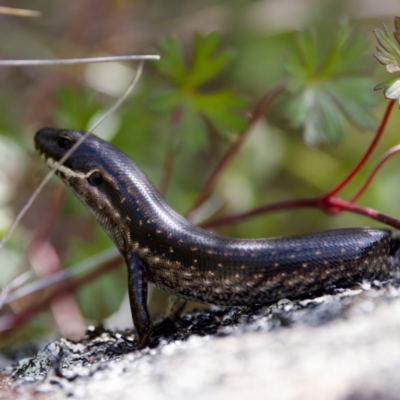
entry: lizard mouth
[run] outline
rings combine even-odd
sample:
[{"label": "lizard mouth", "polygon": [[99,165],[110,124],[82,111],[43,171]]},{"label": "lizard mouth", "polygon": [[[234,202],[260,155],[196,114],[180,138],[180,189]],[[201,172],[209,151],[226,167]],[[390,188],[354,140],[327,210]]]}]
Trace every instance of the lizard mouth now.
[{"label": "lizard mouth", "polygon": [[45,152],[38,148],[37,149],[37,150],[40,156],[49,169],[52,170],[57,166],[57,167],[54,172],[57,175],[65,181],[66,177],[65,171],[67,168],[63,165],[57,165],[58,161],[55,160],[51,157]]},{"label": "lizard mouth", "polygon": [[[35,142],[34,140],[36,150],[41,158],[47,166],[51,169],[55,167],[58,162],[49,154],[48,147],[44,144],[43,144],[41,139],[36,133],[35,138]],[[60,167],[56,169],[55,174],[59,174],[61,165]]]},{"label": "lizard mouth", "polygon": [[52,169],[56,168],[55,173],[63,179],[63,180],[67,181],[72,178],[85,179],[86,179],[92,174],[92,170],[86,173],[75,171],[69,168],[63,164],[59,165],[58,161],[49,156],[45,153],[41,153],[39,150],[39,153],[41,157],[45,162],[48,167],[52,170]]},{"label": "lizard mouth", "polygon": [[[87,180],[94,172],[99,170],[99,162],[94,162],[90,163],[90,160],[95,159],[96,155],[96,150],[98,146],[94,148],[88,142],[90,138],[81,144],[72,154],[68,154],[69,151],[83,135],[84,131],[75,131],[64,129],[53,128],[43,128],[37,131],[34,138],[35,147],[40,156],[48,167],[52,170],[65,181],[71,183],[74,181],[75,185],[77,180]],[[62,165],[59,165],[60,160],[63,160]],[[64,160],[65,154],[69,156]],[[101,140],[97,139],[95,144]]]},{"label": "lizard mouth", "polygon": [[53,163],[56,158],[60,158],[60,155],[53,151],[54,143],[52,139],[58,130],[54,128],[43,128],[38,131],[35,135],[34,140],[35,147],[37,151],[41,157],[47,164],[49,159],[51,158]]},{"label": "lizard mouth", "polygon": [[54,128],[41,128],[35,135],[34,141],[35,147],[40,156],[44,161],[47,166],[52,170],[56,168],[55,173],[59,176],[64,180],[68,180],[69,178],[74,177],[85,178],[85,173],[77,172],[70,168],[64,163],[61,165],[59,165],[59,160],[61,160],[64,154],[63,149],[58,148],[56,144],[56,139],[58,135],[61,130]]}]

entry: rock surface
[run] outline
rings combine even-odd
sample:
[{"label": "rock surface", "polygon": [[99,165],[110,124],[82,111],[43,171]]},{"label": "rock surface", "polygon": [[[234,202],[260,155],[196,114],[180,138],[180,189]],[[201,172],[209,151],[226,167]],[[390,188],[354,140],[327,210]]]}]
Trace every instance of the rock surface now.
[{"label": "rock surface", "polygon": [[0,399],[28,399],[32,398],[55,399],[75,398],[80,399],[195,399],[273,399],[277,400],[306,399],[383,399],[400,399],[400,282],[394,281],[341,290],[309,299],[283,300],[271,305],[243,310],[236,308],[225,310],[217,309],[184,315],[176,324],[165,322],[158,328],[158,333],[151,349],[135,350],[132,332],[120,332],[91,327],[82,342],[74,343],[64,339],[50,343],[33,358],[22,360],[16,365],[3,369],[3,378],[0,382]]}]

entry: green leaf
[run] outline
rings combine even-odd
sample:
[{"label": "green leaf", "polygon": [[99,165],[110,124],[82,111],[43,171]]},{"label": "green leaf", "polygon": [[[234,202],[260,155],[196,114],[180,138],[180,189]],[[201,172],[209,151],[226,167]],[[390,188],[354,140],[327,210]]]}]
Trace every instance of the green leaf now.
[{"label": "green leaf", "polygon": [[306,70],[310,73],[312,73],[316,71],[318,63],[317,53],[317,49],[316,36],[314,31],[301,31],[297,36],[297,41],[299,48],[300,54],[302,58],[302,62]]},{"label": "green leaf", "polygon": [[294,92],[300,90],[303,86],[307,79],[308,74],[306,72],[303,64],[300,58],[294,53],[289,53],[284,57],[283,61],[283,65],[288,75],[293,78],[288,83],[289,90]]},{"label": "green leaf", "polygon": [[318,127],[320,130],[324,130],[324,134],[327,138],[329,142],[334,143],[338,143],[343,135],[344,131],[343,120],[342,116],[340,112],[338,112],[332,99],[325,93],[318,96],[319,108],[319,112],[316,116],[318,119]]},{"label": "green leaf", "polygon": [[191,152],[194,152],[200,148],[205,146],[206,142],[206,127],[203,120],[190,103],[188,103],[183,106],[181,112],[181,116],[177,128],[177,136],[187,145],[187,149]]},{"label": "green leaf", "polygon": [[343,119],[340,113],[337,112],[336,106],[331,98],[325,93],[315,88],[311,88],[303,92],[301,96],[297,97],[290,102],[287,108],[287,115],[291,120],[294,127],[303,129],[304,140],[308,146],[315,146],[319,143],[323,142],[337,143],[343,134]]},{"label": "green leaf", "polygon": [[233,57],[233,53],[229,51],[225,51],[216,53],[219,42],[219,38],[216,33],[212,33],[209,35],[204,37],[198,34],[195,35],[193,53],[191,65],[188,71],[189,72],[186,83],[186,87],[191,88],[199,87],[220,74],[230,63]]},{"label": "green leaf", "polygon": [[359,35],[355,36],[349,30],[346,25],[341,28],[337,34],[337,38],[334,42],[331,50],[327,58],[323,64],[323,69],[320,74],[329,77],[343,75],[351,76],[352,75],[356,76],[370,74],[371,68],[371,62],[365,62],[366,55],[369,50],[369,44],[363,36]]},{"label": "green leaf", "polygon": [[382,82],[379,84],[375,86],[374,90],[379,90],[384,89],[384,90],[391,86],[393,84],[400,78],[397,77],[393,77],[395,78],[391,78],[386,81]]},{"label": "green leaf", "polygon": [[396,68],[396,61],[395,57],[392,56],[392,54],[382,49],[378,48],[376,52],[374,54],[375,58],[382,64],[385,65],[390,65],[388,73],[389,72],[393,71],[393,68]]},{"label": "green leaf", "polygon": [[284,61],[284,66],[289,77],[288,83],[286,87],[290,94],[291,99],[286,106],[285,114],[292,126],[303,131],[303,136],[306,143],[312,146],[326,142],[337,143],[344,133],[344,118],[361,129],[372,129],[375,125],[375,121],[368,108],[375,104],[375,98],[369,93],[373,85],[371,79],[366,76],[370,65],[363,59],[368,45],[362,37],[352,35],[347,26],[341,26],[331,40],[324,37],[324,42],[319,43],[314,32],[300,32],[297,39],[298,47],[298,54],[294,53],[288,54]]},{"label": "green leaf", "polygon": [[362,129],[370,130],[375,128],[376,124],[375,118],[370,113],[366,112],[365,107],[375,105],[375,98],[371,94],[371,80],[367,78],[342,77],[335,82],[332,82],[329,91],[330,94],[343,114],[355,125]]},{"label": "green leaf", "polygon": [[394,100],[400,99],[400,77],[396,77],[388,80],[379,84],[375,87],[375,90],[379,90],[383,88],[385,97],[389,99]]},{"label": "green leaf", "polygon": [[391,38],[390,38],[385,26],[385,30],[377,29],[375,31],[375,35],[377,39],[379,44],[381,45],[382,49],[390,53],[395,52],[396,50],[396,46],[394,46]]},{"label": "green leaf", "polygon": [[[386,27],[384,32],[380,29],[375,29],[375,35],[377,39],[380,46],[377,47],[377,51],[373,54],[378,60],[381,64],[386,65],[387,72],[391,73],[400,72],[400,51],[398,45],[394,40],[387,32]],[[400,33],[396,32],[395,31],[395,35]]]},{"label": "green leaf", "polygon": [[179,42],[174,38],[163,39],[160,43],[161,60],[157,64],[158,71],[174,86],[154,95],[150,101],[150,108],[154,111],[179,115],[176,132],[176,136],[180,141],[188,144],[190,150],[194,151],[206,145],[206,127],[205,120],[214,127],[219,134],[224,136],[230,133],[237,133],[244,129],[246,125],[242,110],[247,103],[230,89],[218,90],[205,90],[204,86],[222,73],[232,60],[232,52],[225,50],[218,50],[220,40],[218,34],[212,33],[204,36],[200,34],[194,35],[192,55],[187,62]]},{"label": "green leaf", "polygon": [[[400,17],[395,17],[395,27],[394,38],[390,37],[385,26],[385,31],[378,29],[375,30],[375,35],[379,44],[375,53],[374,54],[375,57],[381,64],[386,65],[386,71],[393,74],[400,72],[400,34],[399,30],[400,24]],[[387,99],[395,100],[400,99],[400,76],[397,74],[396,76],[375,86],[375,90],[383,89],[384,95]]]},{"label": "green leaf", "polygon": [[240,115],[240,110],[245,106],[246,102],[242,99],[236,96],[229,90],[221,90],[221,91],[208,94],[199,94],[193,97],[192,102],[196,109],[208,119],[220,133],[224,134],[241,131],[245,128],[246,124],[245,119]]},{"label": "green leaf", "polygon": [[194,37],[193,50],[190,62],[186,63],[182,48],[176,38],[164,38],[159,43],[161,60],[157,62],[157,66],[160,73],[178,85],[186,89],[195,89],[201,86],[217,76],[228,66],[234,56],[231,51],[217,51],[219,43],[219,37],[216,33],[212,33],[206,36],[203,36],[197,33]]},{"label": "green leaf", "polygon": [[184,98],[179,90],[175,89],[170,89],[172,90],[167,90],[154,94],[150,100],[150,106],[153,111],[160,112],[170,112],[179,106],[183,102]]},{"label": "green leaf", "polygon": [[400,79],[397,79],[397,80],[393,82],[393,84],[388,87],[385,91],[385,97],[389,99],[396,100],[400,98]]},{"label": "green leaf", "polygon": [[158,44],[161,58],[161,60],[157,62],[157,67],[160,73],[177,84],[183,84],[186,72],[186,67],[182,50],[179,42],[177,38],[173,37],[171,38],[164,38],[160,40]]},{"label": "green leaf", "polygon": [[92,93],[86,90],[79,91],[68,88],[62,88],[57,94],[58,106],[53,116],[58,126],[60,126],[77,129],[87,129],[90,120],[101,108],[99,104],[95,101]]}]

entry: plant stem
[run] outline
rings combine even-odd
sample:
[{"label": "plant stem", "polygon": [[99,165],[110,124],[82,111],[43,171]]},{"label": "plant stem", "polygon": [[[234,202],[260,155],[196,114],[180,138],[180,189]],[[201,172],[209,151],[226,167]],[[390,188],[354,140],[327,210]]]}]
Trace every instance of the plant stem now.
[{"label": "plant stem", "polygon": [[220,226],[229,224],[251,218],[261,214],[274,211],[291,209],[298,208],[314,208],[319,207],[320,198],[312,198],[308,199],[300,199],[284,201],[274,203],[261,206],[252,210],[240,214],[228,215],[199,225],[203,228],[214,228]]},{"label": "plant stem", "polygon": [[55,299],[75,291],[80,287],[107,272],[112,270],[121,264],[121,257],[117,257],[105,263],[95,270],[72,282],[68,282],[64,281],[57,285],[51,292],[51,293],[42,300],[23,310],[17,313],[11,313],[0,317],[0,338],[12,333],[14,329],[24,323],[41,310],[47,308],[50,303]]},{"label": "plant stem", "polygon": [[365,216],[393,227],[400,230],[400,220],[391,217],[381,213],[373,209],[356,205],[350,202],[345,201],[337,198],[330,198],[330,202],[331,206],[339,208],[342,211],[346,211],[351,212]]},{"label": "plant stem", "polygon": [[314,198],[297,199],[268,204],[240,214],[230,215],[223,217],[201,224],[202,228],[214,228],[219,226],[241,221],[262,214],[273,211],[284,210],[295,208],[318,208],[329,214],[337,214],[343,211],[352,212],[366,216],[389,225],[400,230],[400,221],[380,213],[370,208],[357,206],[353,204],[361,195],[366,189],[381,166],[394,154],[400,151],[400,146],[397,146],[390,150],[381,160],[363,185],[349,202],[333,197],[346,186],[354,177],[366,162],[376,147],[386,127],[391,112],[396,101],[390,101],[387,107],[381,123],[372,142],[363,156],[353,169],[339,184],[322,196]]},{"label": "plant stem", "polygon": [[162,196],[165,197],[171,180],[172,175],[175,162],[175,155],[170,152],[168,152],[164,161],[162,174],[159,186],[159,191]]},{"label": "plant stem", "polygon": [[350,200],[351,203],[355,203],[361,196],[370,184],[371,182],[374,178],[383,165],[394,155],[400,152],[400,145],[396,145],[398,146],[395,146],[386,153],[375,167],[359,190],[356,193]]},{"label": "plant stem", "polygon": [[296,208],[318,208],[327,213],[332,214],[337,214],[344,211],[351,212],[362,215],[386,224],[400,230],[400,220],[391,217],[381,213],[373,209],[356,205],[349,201],[346,201],[332,197],[327,198],[323,197],[317,198],[301,199],[279,202],[259,207],[245,213],[230,215],[201,224],[200,226],[207,229],[242,221],[258,215],[273,211],[284,210]]},{"label": "plant stem", "polygon": [[265,94],[256,105],[253,113],[249,120],[245,131],[240,134],[221,158],[214,169],[211,173],[207,181],[201,190],[196,200],[185,215],[188,220],[193,220],[202,204],[209,198],[215,185],[222,173],[230,162],[238,152],[249,135],[255,124],[259,121],[275,98],[282,93],[285,87],[283,83],[279,83]]},{"label": "plant stem", "polygon": [[369,147],[361,159],[356,165],[350,173],[336,186],[327,193],[326,193],[324,197],[328,197],[335,196],[339,192],[350,182],[363,166],[369,158],[373,151],[376,147],[383,133],[388,121],[391,112],[396,101],[391,100],[388,105],[380,125],[378,129],[374,138]]},{"label": "plant stem", "polygon": [[[176,158],[176,154],[171,145],[170,144],[165,157],[162,173],[159,186],[159,191],[162,196],[165,197],[171,180]],[[169,133],[168,136],[168,140],[172,142],[175,129],[179,122],[181,118],[183,110],[180,106],[179,108],[175,109],[171,116]]]}]

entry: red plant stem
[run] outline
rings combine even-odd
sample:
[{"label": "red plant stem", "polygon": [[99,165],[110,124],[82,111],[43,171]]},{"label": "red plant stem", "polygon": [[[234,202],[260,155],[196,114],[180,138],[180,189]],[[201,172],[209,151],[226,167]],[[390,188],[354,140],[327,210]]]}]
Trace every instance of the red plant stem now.
[{"label": "red plant stem", "polygon": [[353,212],[354,213],[369,217],[372,219],[376,220],[393,227],[400,230],[400,221],[396,219],[381,213],[373,209],[356,205],[350,202],[344,201],[340,199],[336,198],[330,198],[329,202],[332,207],[336,207],[343,211]]},{"label": "red plant stem", "polygon": [[258,215],[273,211],[284,210],[296,208],[315,208],[320,206],[320,198],[312,198],[308,199],[300,199],[284,201],[270,204],[262,206],[246,212],[239,214],[225,216],[199,225],[203,228],[214,228],[220,226],[225,225],[254,217]]},{"label": "red plant stem", "polygon": [[245,131],[240,134],[221,158],[212,172],[209,178],[201,190],[199,195],[194,203],[190,208],[186,214],[186,218],[189,220],[193,220],[199,208],[210,196],[217,181],[229,163],[238,152],[249,135],[254,125],[259,121],[275,98],[281,93],[282,93],[285,87],[283,83],[280,83],[267,92],[258,102],[253,113],[248,122],[248,125]]},{"label": "red plant stem", "polygon": [[357,213],[388,224],[398,229],[400,225],[400,221],[380,213],[378,211],[368,208],[356,206],[352,203],[356,201],[366,189],[377,172],[389,157],[400,151],[397,146],[387,153],[375,168],[373,172],[358,192],[353,197],[349,203],[333,197],[340,191],[351,181],[368,159],[377,145],[383,133],[394,105],[396,101],[390,101],[387,107],[381,123],[372,142],[361,159],[349,174],[345,178],[342,182],[322,196],[315,198],[284,201],[262,206],[240,214],[230,215],[207,222],[200,225],[204,228],[213,228],[219,226],[241,221],[261,214],[273,211],[295,208],[319,208],[329,214],[336,214],[343,211],[347,211]]},{"label": "red plant stem", "polygon": [[386,161],[394,155],[400,152],[400,145],[397,145],[391,149],[386,153],[375,167],[362,186],[350,200],[351,203],[355,203],[361,196],[367,188],[378,172],[381,168],[386,162]]},{"label": "red plant stem", "polygon": [[368,159],[377,145],[383,133],[388,121],[391,112],[396,101],[391,100],[388,105],[380,125],[378,129],[374,139],[367,150],[364,155],[349,174],[345,178],[345,179],[323,196],[327,198],[333,196],[334,196],[344,188],[354,177],[359,171]]},{"label": "red plant stem", "polygon": [[[162,196],[165,197],[171,180],[176,158],[175,157],[175,152],[171,150],[171,146],[166,155],[163,166],[162,174],[159,186],[159,191]],[[174,129],[178,124],[182,116],[183,110],[180,106],[176,109],[175,109],[171,116],[170,123],[169,135],[168,140],[171,141],[173,137],[173,133]]]},{"label": "red plant stem", "polygon": [[175,155],[170,152],[168,152],[165,158],[163,166],[162,176],[160,181],[159,190],[160,194],[164,197],[165,197],[170,183],[174,166],[175,162]]},{"label": "red plant stem", "polygon": [[319,198],[301,199],[279,202],[259,207],[245,213],[230,215],[201,224],[200,226],[207,229],[229,224],[234,222],[238,222],[267,212],[297,208],[318,208],[330,214],[336,214],[344,211],[356,213],[384,223],[400,230],[400,221],[396,219],[381,213],[373,209],[356,205],[351,202],[332,197],[327,198],[323,197]]}]

